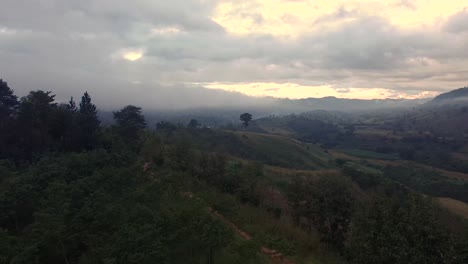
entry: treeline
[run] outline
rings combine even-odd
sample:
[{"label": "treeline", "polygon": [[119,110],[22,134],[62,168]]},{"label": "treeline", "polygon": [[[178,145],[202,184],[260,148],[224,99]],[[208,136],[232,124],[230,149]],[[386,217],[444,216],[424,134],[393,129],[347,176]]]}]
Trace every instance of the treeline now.
[{"label": "treeline", "polygon": [[[68,103],[57,103],[53,94],[49,91],[32,91],[26,96],[19,100],[4,80],[0,80],[0,158],[6,158],[23,161],[37,160],[41,153],[50,152],[74,152],[87,151],[105,146],[106,143],[97,113],[97,108],[92,102],[90,95],[86,91],[78,105],[72,97]],[[114,119],[116,123],[115,132],[121,135],[123,139],[130,141],[135,140],[146,125],[144,118],[141,113],[141,108],[133,106],[128,106],[114,113]]]},{"label": "treeline", "polygon": [[227,192],[239,194],[242,199],[256,201],[249,196],[249,186],[255,186],[255,182],[238,182],[228,176],[235,177],[242,171],[251,171],[248,166],[228,162],[225,157],[207,153],[203,154],[190,150],[189,143],[164,144],[162,139],[163,129],[159,135],[145,131],[146,123],[139,107],[128,106],[114,113],[115,126],[101,128],[96,109],[88,93],[84,94],[80,103],[71,102],[64,104],[57,104],[51,92],[33,91],[19,100],[3,80],[0,87],[1,139],[0,184],[0,263],[83,263],[88,264],[119,263],[263,263],[263,259],[258,253],[258,247],[255,243],[238,239],[226,224],[212,214],[203,200],[185,194],[192,190],[210,189],[204,182],[215,185]]},{"label": "treeline", "polygon": [[0,87],[2,95],[1,124],[1,150],[0,154],[2,158],[9,157],[13,157],[17,159],[28,160],[32,159],[35,154],[47,151],[73,151],[88,150],[94,148],[97,142],[97,134],[99,127],[99,121],[97,117],[96,107],[91,103],[91,99],[87,93],[84,94],[78,108],[72,98],[68,104],[57,104],[51,92],[37,91],[32,91],[20,100],[14,95],[5,82],[0,81]]}]

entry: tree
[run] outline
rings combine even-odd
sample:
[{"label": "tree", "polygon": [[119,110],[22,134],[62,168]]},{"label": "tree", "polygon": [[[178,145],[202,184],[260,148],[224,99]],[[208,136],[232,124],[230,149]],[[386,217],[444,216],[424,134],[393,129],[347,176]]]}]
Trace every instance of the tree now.
[{"label": "tree", "polygon": [[75,131],[77,130],[76,121],[76,111],[72,110],[69,104],[60,104],[57,108],[53,113],[49,131],[51,136],[58,145],[59,150],[75,150],[75,146],[73,136],[79,134]]},{"label": "tree", "polygon": [[210,215],[205,215],[194,221],[193,229],[198,231],[196,236],[200,238],[198,244],[204,248],[207,252],[207,264],[215,264],[214,257],[216,252],[227,244],[231,242],[233,237],[232,231],[227,228],[226,225],[219,220],[214,218]]},{"label": "tree", "polygon": [[191,119],[187,126],[189,128],[195,129],[200,127],[202,125],[198,122],[199,121],[195,119]]},{"label": "tree", "polygon": [[168,132],[172,132],[176,130],[177,128],[178,127],[174,124],[168,121],[162,121],[157,123],[156,124],[156,129],[159,130]]},{"label": "tree", "polygon": [[245,127],[246,128],[249,124],[249,123],[252,119],[252,115],[248,113],[243,113],[245,114],[240,115],[240,119]]},{"label": "tree", "polygon": [[14,119],[13,120],[13,115],[19,103],[17,97],[9,87],[7,83],[0,79],[0,158],[6,155],[10,152],[10,148],[12,144],[12,137],[14,134],[12,127]]},{"label": "tree", "polygon": [[[85,149],[92,149],[95,147],[97,140],[97,134],[99,130],[100,122],[97,115],[97,109],[95,105],[91,103],[91,98],[87,92],[85,92],[80,103],[78,119],[78,123],[80,131],[81,139],[81,146]],[[74,107],[73,106],[70,102],[70,107]]]},{"label": "tree", "polygon": [[11,117],[19,103],[15,94],[14,96],[13,90],[9,87],[7,83],[0,79],[0,119],[1,125],[5,119]]},{"label": "tree", "polygon": [[114,119],[117,125],[117,128],[121,136],[128,140],[137,140],[139,137],[142,130],[146,128],[146,122],[144,117],[141,112],[141,109],[142,108],[130,105],[125,107],[119,111],[113,113],[114,115]]},{"label": "tree", "polygon": [[53,111],[55,111],[57,107],[57,103],[55,103],[55,95],[52,95],[50,91],[36,90],[38,91],[31,91],[27,96],[22,98],[18,114],[18,120],[20,128],[19,144],[26,158],[31,158],[32,154],[46,150],[50,145],[51,141],[50,126],[53,120]]},{"label": "tree", "polygon": [[291,187],[289,198],[291,202],[296,222],[300,223],[302,219],[306,221],[306,224],[311,230],[312,226],[316,227],[323,239],[341,250],[351,221],[355,199],[351,189],[351,183],[347,178],[340,176],[321,176],[318,180],[304,179],[297,178]]},{"label": "tree", "polygon": [[76,104],[73,97],[71,97],[69,103],[68,101],[67,107],[70,111],[75,112],[77,112],[77,109]]}]

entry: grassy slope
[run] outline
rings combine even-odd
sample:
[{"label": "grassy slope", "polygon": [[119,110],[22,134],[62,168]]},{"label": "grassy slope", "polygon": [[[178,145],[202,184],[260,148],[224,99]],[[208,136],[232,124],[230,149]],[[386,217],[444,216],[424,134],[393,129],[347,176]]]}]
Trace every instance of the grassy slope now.
[{"label": "grassy slope", "polygon": [[294,131],[289,128],[287,124],[288,120],[283,118],[283,119],[279,118],[275,119],[270,119],[264,118],[266,119],[256,120],[254,125],[270,134],[288,136],[292,136],[294,135]]},{"label": "grassy slope", "polygon": [[[213,131],[193,132],[188,135],[192,140],[194,147],[207,151],[226,153],[237,159],[245,161],[258,161],[264,163],[264,175],[261,180],[262,188],[283,193],[278,195],[283,197],[277,201],[271,197],[263,197],[280,208],[285,198],[284,192],[294,176],[305,175],[309,177],[318,177],[340,173],[332,161],[333,157],[312,144],[305,144],[285,136],[263,134],[241,131]],[[220,193],[214,189],[205,189],[196,195],[202,197],[210,206],[219,211],[243,230],[251,234],[255,242],[267,246],[280,252],[293,259],[294,263],[346,263],[334,254],[332,250],[322,243],[317,234],[310,234],[294,225],[284,209],[284,215],[279,219],[274,218],[271,212],[267,211],[265,207],[254,207],[242,204],[231,195]]]},{"label": "grassy slope", "polygon": [[[409,165],[435,171],[448,178],[461,181],[468,181],[468,174],[457,172],[450,171],[432,167],[427,165],[411,161],[397,160],[385,160],[373,158],[366,158],[360,157],[356,155],[352,155],[348,152],[345,153],[340,151],[329,151],[334,157],[344,159],[355,161],[364,161],[374,165],[381,166],[385,166],[389,165],[394,166],[405,166]],[[462,201],[450,198],[442,198],[436,198],[441,206],[449,211],[454,214],[462,217],[468,220],[468,204]]]},{"label": "grassy slope", "polygon": [[380,153],[372,151],[357,149],[336,149],[336,150],[341,152],[355,157],[367,159],[388,160],[398,160],[399,156],[398,155],[393,153],[389,154],[384,153]]},{"label": "grassy slope", "polygon": [[330,156],[314,145],[305,144],[287,137],[280,136],[241,132],[233,132],[242,139],[244,146],[249,148],[260,160],[266,162],[267,164],[288,167],[321,169],[330,167],[329,162]]},{"label": "grassy slope", "polygon": [[437,198],[438,202],[445,208],[454,214],[462,217],[466,219],[468,219],[468,204],[454,199],[448,198]]},{"label": "grassy slope", "polygon": [[336,158],[351,160],[356,161],[365,161],[375,165],[384,166],[390,165],[391,166],[401,166],[399,165],[405,166],[409,165],[424,168],[428,170],[434,170],[441,174],[442,176],[456,180],[468,181],[468,174],[452,171],[447,170],[434,167],[424,164],[412,161],[403,160],[379,159],[378,157],[364,156],[360,155],[356,155],[351,151],[344,151],[334,150],[329,153]]},{"label": "grassy slope", "polygon": [[289,185],[292,181],[294,177],[302,176],[310,178],[318,178],[323,176],[336,175],[341,174],[340,170],[336,168],[317,170],[301,170],[286,168],[270,166],[266,166],[264,170],[265,175],[269,184],[279,190],[283,191],[287,191]]},{"label": "grassy slope", "polygon": [[213,189],[206,189],[196,194],[209,204],[214,210],[218,211],[242,230],[248,233],[252,238],[255,244],[268,247],[282,253],[283,255],[292,260],[297,264],[337,264],[346,262],[338,256],[326,245],[321,242],[319,236],[314,233],[310,233],[294,225],[289,216],[284,215],[280,218],[275,218],[263,208],[255,207],[241,203],[231,195],[219,192]]},{"label": "grassy slope", "polygon": [[209,130],[185,134],[192,139],[197,148],[207,151],[223,153],[243,159],[261,162],[268,165],[301,169],[326,169],[334,166],[329,163],[332,157],[324,152],[316,146],[311,144],[304,144],[291,138],[283,136],[263,134],[240,131],[229,131]]}]

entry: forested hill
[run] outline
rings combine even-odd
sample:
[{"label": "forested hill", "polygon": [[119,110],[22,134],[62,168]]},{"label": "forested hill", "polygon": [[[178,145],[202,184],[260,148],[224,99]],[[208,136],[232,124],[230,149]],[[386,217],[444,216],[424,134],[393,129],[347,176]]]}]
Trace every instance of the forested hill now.
[{"label": "forested hill", "polygon": [[[239,113],[243,130],[226,130],[203,127],[195,118],[183,126],[164,121],[149,125],[140,107],[129,105],[112,113],[113,125],[103,125],[91,95],[87,92],[76,102],[72,97],[68,103],[57,103],[52,92],[36,90],[19,100],[5,81],[0,82],[0,263],[94,264],[207,263],[245,264],[270,263],[321,263],[325,264],[352,263],[366,264],[383,263],[437,263],[457,264],[468,263],[468,226],[466,220],[447,211],[426,193],[426,185],[419,185],[421,172],[404,168],[380,167],[370,162],[333,156],[334,152],[320,143],[328,138],[306,143],[284,134],[274,135],[248,131],[254,124],[250,113]],[[302,119],[292,123],[298,133],[305,126]],[[447,184],[435,175],[429,183]],[[312,135],[331,133],[331,128]],[[315,129],[324,123],[314,123]]]}]

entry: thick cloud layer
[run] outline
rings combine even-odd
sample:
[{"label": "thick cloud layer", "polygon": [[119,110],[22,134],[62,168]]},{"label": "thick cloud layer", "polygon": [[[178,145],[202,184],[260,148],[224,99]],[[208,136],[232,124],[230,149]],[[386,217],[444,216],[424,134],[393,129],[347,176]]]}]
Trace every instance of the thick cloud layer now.
[{"label": "thick cloud layer", "polygon": [[[3,0],[0,12],[0,77],[8,81],[18,94],[23,95],[33,89],[53,90],[62,101],[71,95],[77,96],[88,89],[103,106],[111,107],[132,103],[151,108],[186,108],[202,106],[226,106],[255,101],[236,94],[206,89],[202,86],[217,83],[228,85],[252,83],[277,83],[279,88],[257,87],[265,92],[274,93],[292,83],[313,89],[326,85],[342,94],[349,94],[355,88],[386,89],[396,96],[417,94],[429,91],[442,92],[467,85],[468,72],[468,11],[464,8],[427,26],[404,28],[391,22],[390,18],[365,11],[372,7],[349,8],[341,4],[333,13],[326,13],[308,22],[313,30],[301,32],[293,37],[280,36],[274,32],[255,30],[267,26],[270,21],[266,14],[255,11],[264,7],[261,1],[241,1],[230,11],[229,16],[240,17],[239,23],[248,18],[251,32],[236,33],[217,17],[225,1],[209,0],[88,0],[74,1],[52,0],[33,1],[19,0]],[[296,14],[286,12],[280,17],[284,25],[304,24]],[[413,1],[395,1],[395,5],[411,10],[419,8]],[[289,4],[301,2],[288,0]]]}]

